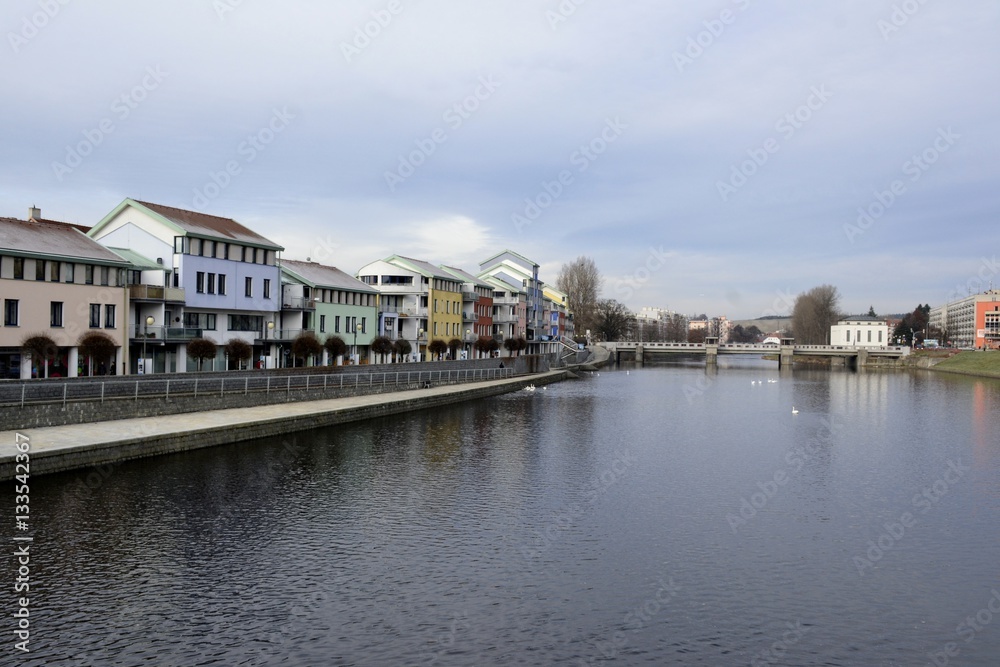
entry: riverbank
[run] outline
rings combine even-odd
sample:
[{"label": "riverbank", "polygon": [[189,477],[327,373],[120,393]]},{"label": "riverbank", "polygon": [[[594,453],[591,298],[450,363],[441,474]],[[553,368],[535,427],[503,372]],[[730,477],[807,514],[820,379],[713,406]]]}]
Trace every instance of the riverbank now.
[{"label": "riverbank", "polygon": [[[935,371],[982,377],[995,378],[1000,379],[1000,352],[992,351],[963,351],[940,359],[926,367]],[[926,357],[932,359],[935,357]]]},{"label": "riverbank", "polygon": [[114,465],[128,460],[178,452],[266,437],[280,437],[286,433],[323,427],[494,396],[519,390],[530,384],[540,386],[565,379],[565,371],[552,371],[538,375],[380,394],[199,412],[0,432],[0,480],[14,479],[16,456],[20,453],[15,443],[27,442],[31,476],[75,469]]}]

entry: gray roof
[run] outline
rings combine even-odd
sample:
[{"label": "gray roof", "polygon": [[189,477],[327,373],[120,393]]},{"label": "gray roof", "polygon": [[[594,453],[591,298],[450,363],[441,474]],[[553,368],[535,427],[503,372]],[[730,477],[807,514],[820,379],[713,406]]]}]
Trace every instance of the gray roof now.
[{"label": "gray roof", "polygon": [[126,199],[98,224],[94,229],[95,232],[125,207],[131,205],[143,209],[186,233],[195,236],[234,242],[281,251],[283,248],[232,219],[131,199]]},{"label": "gray roof", "polygon": [[91,262],[110,265],[126,266],[128,262],[83,233],[78,226],[54,221],[28,221],[12,218],[0,218],[0,251],[11,251],[15,254],[24,255],[35,255],[70,260],[87,260]]},{"label": "gray roof", "polygon": [[153,260],[131,249],[107,246],[110,250],[119,255],[131,264],[131,268],[137,270],[170,270],[165,265],[159,264]]},{"label": "gray roof", "polygon": [[428,277],[433,277],[453,281],[459,281],[457,277],[432,264],[432,263],[399,255],[394,255],[384,260],[390,263],[396,262],[418,272]]},{"label": "gray roof", "polygon": [[493,289],[493,286],[479,278],[463,270],[453,267],[442,265],[442,269],[465,282],[471,283],[477,286],[487,288]]},{"label": "gray roof", "polygon": [[348,290],[352,291],[377,294],[377,290],[335,267],[309,262],[281,259],[280,264],[281,268],[295,277],[299,278],[313,287]]}]

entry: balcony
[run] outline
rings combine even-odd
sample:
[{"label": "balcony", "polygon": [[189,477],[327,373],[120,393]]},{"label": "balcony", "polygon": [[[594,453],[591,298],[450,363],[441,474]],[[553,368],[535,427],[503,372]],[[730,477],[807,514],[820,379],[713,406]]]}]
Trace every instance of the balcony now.
[{"label": "balcony", "polygon": [[203,337],[204,330],[199,328],[170,327],[158,326],[132,325],[130,328],[130,337],[131,339],[140,341],[144,339],[148,341],[167,342],[187,341],[196,338]]},{"label": "balcony", "polygon": [[315,310],[316,306],[315,298],[297,297],[284,296],[282,300],[282,310]]},{"label": "balcony", "polygon": [[473,303],[477,301],[479,297],[478,296],[474,289],[462,289],[462,302],[469,302]]},{"label": "balcony", "polygon": [[129,285],[130,299],[136,301],[154,301],[177,302],[183,303],[185,300],[185,292],[183,288],[178,288],[150,285]]},{"label": "balcony", "polygon": [[478,320],[478,316],[473,312],[463,312],[462,317],[464,322],[475,322]]}]

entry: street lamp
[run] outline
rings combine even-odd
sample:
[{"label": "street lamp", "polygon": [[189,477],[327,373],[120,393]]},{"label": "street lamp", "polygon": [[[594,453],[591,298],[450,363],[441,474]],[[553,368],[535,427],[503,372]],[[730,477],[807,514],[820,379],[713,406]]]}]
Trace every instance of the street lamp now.
[{"label": "street lamp", "polygon": [[424,334],[424,329],[417,329],[417,337],[415,347],[416,359],[417,363],[421,361],[420,345],[420,340]]},{"label": "street lamp", "polygon": [[155,320],[153,316],[150,315],[145,318],[145,322],[143,342],[142,367],[142,373],[140,374],[145,374],[146,348],[148,336],[148,327],[154,324]]},{"label": "street lamp", "polygon": [[358,353],[357,344],[357,334],[362,330],[362,324],[356,324],[354,332],[354,347],[355,363],[358,364],[360,360],[360,357]]},{"label": "street lamp", "polygon": [[268,332],[271,332],[271,337],[273,341],[273,331],[276,323],[272,320],[267,322],[265,334],[265,346],[268,339]]},{"label": "street lamp", "polygon": [[472,349],[471,338],[471,330],[466,328],[466,338],[469,345],[469,350],[467,354],[467,359],[471,359],[472,355],[471,354]]}]

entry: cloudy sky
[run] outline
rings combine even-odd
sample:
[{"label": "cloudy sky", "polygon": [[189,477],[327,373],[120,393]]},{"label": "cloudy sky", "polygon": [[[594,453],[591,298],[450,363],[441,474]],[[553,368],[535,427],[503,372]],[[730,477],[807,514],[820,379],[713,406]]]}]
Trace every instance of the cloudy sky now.
[{"label": "cloudy sky", "polygon": [[174,0],[170,2],[7,0],[0,9],[0,77],[5,100],[0,136],[0,215],[23,217],[32,203],[47,217],[93,225],[126,196],[231,217],[286,247],[286,258],[322,260],[352,273],[371,260],[398,253],[475,270],[479,260],[508,247],[541,263],[544,279],[554,281],[561,265],[581,255],[592,256],[605,277],[604,294],[629,304],[744,318],[788,311],[793,295],[825,282],[839,287],[846,311],[900,312],[1000,281],[996,258],[1000,233],[1000,84],[1000,5],[993,0],[786,0],[764,1],[451,0]]}]

